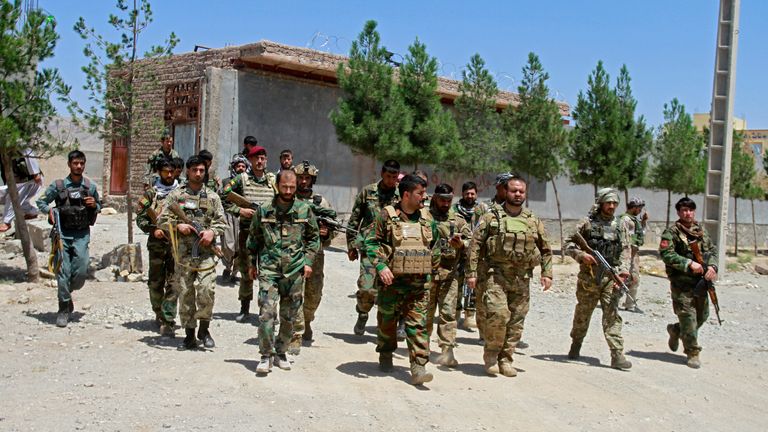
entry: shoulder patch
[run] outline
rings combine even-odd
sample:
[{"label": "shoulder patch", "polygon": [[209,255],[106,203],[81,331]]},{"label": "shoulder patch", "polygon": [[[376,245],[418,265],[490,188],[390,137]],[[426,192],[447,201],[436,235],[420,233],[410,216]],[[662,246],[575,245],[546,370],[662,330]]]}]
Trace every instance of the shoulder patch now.
[{"label": "shoulder patch", "polygon": [[660,249],[666,249],[668,246],[669,248],[670,241],[666,239],[662,239],[660,243]]}]

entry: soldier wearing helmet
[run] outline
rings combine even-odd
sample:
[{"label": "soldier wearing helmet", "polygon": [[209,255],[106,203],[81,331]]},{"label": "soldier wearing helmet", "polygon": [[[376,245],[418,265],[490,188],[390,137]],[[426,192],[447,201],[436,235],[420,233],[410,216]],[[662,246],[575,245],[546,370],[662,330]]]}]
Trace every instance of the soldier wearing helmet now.
[{"label": "soldier wearing helmet", "polygon": [[630,292],[630,296],[626,296],[623,306],[625,310],[637,313],[642,313],[642,311],[635,302],[637,299],[637,291],[639,284],[639,249],[644,243],[644,238],[648,217],[648,213],[643,211],[645,206],[644,200],[639,197],[633,197],[628,201],[626,212],[620,218],[621,223],[629,239],[631,252],[629,273],[630,277],[627,284]]}]

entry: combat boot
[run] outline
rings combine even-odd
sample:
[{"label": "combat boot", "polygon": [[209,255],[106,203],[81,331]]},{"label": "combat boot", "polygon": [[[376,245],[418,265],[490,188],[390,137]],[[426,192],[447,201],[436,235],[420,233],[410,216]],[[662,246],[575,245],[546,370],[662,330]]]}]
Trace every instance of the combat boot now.
[{"label": "combat boot", "polygon": [[368,318],[368,313],[358,312],[358,318],[356,323],[353,329],[355,335],[362,336],[365,332],[365,328]]},{"label": "combat boot", "polygon": [[313,331],[311,327],[311,323],[306,321],[305,326],[305,330],[302,336],[302,340],[309,342],[313,340]]},{"label": "combat boot", "polygon": [[235,317],[235,321],[239,323],[247,322],[249,316],[250,308],[250,300],[241,300],[241,306],[240,313]]},{"label": "combat boot", "polygon": [[620,350],[616,350],[611,352],[611,368],[623,370],[630,369],[632,366],[631,362],[628,361]]},{"label": "combat boot", "polygon": [[396,337],[397,341],[405,341],[407,336],[406,333],[404,320],[400,320],[402,321],[399,321],[398,326],[396,333]]},{"label": "combat boot", "polygon": [[469,330],[477,328],[477,324],[475,318],[475,311],[471,310],[465,310],[464,313],[464,317],[462,325],[464,329]]},{"label": "combat boot", "polygon": [[285,370],[291,370],[291,365],[289,360],[288,359],[286,354],[285,353],[283,354],[277,354],[275,357],[275,365],[279,368]]},{"label": "combat boot", "polygon": [[433,380],[433,376],[431,373],[427,372],[425,366],[413,363],[411,365],[411,384],[416,385],[421,385],[425,383],[429,382]]},{"label": "combat boot", "polygon": [[262,355],[256,369],[256,374],[268,374],[271,370],[272,365],[271,362],[271,356],[266,355]]},{"label": "combat boot", "polygon": [[522,340],[521,340],[519,341],[518,341],[515,348],[518,349],[525,349],[529,348],[529,344],[528,344]]},{"label": "combat boot", "polygon": [[438,357],[436,363],[444,366],[453,368],[458,366],[458,362],[455,357],[453,351],[453,347],[445,346],[442,349],[442,353]]},{"label": "combat boot", "polygon": [[499,369],[501,374],[507,377],[516,377],[517,375],[517,370],[513,367],[511,363],[507,362],[504,362],[499,364]]},{"label": "combat boot", "polygon": [[209,331],[209,327],[210,321],[206,320],[200,320],[200,327],[198,331],[198,337],[202,342],[205,348],[215,348],[215,343]]},{"label": "combat boot", "polygon": [[688,354],[687,365],[689,367],[695,369],[699,369],[701,366],[700,358],[698,353],[690,353],[692,354]]},{"label": "combat boot", "polygon": [[185,328],[186,336],[179,347],[180,349],[185,350],[194,350],[198,348],[197,340],[195,336],[195,328]]},{"label": "combat boot", "polygon": [[392,353],[385,353],[381,352],[383,353],[379,353],[379,370],[382,372],[388,373],[393,371],[393,357]]},{"label": "combat boot", "polygon": [[580,355],[580,350],[582,346],[582,340],[573,339],[570,349],[568,353],[568,358],[572,360],[576,360],[579,359]]},{"label": "combat boot", "polygon": [[173,322],[169,323],[164,322],[161,326],[160,329],[160,333],[161,337],[174,338],[175,338],[175,327]]},{"label": "combat boot", "polygon": [[485,372],[489,375],[494,376],[499,373],[498,360],[498,353],[489,352],[484,352],[483,356]]},{"label": "combat boot", "polygon": [[288,345],[287,353],[293,356],[297,356],[300,354],[302,335],[294,334],[291,339]]},{"label": "combat boot", "polygon": [[57,314],[56,322],[56,326],[62,328],[67,327],[68,322],[70,317],[69,306],[69,302],[65,302],[59,301],[59,306]]},{"label": "combat boot", "polygon": [[679,347],[679,336],[675,329],[675,324],[667,324],[667,331],[669,335],[668,345],[671,351],[676,352]]}]

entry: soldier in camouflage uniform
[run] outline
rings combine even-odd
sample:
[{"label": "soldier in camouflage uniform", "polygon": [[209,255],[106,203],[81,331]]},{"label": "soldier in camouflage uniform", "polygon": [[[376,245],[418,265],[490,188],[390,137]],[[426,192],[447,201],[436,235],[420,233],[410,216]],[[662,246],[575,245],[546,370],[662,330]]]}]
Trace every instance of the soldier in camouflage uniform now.
[{"label": "soldier in camouflage uniform", "polygon": [[[257,209],[240,207],[233,203],[227,202],[227,197],[231,192],[235,192],[243,196],[255,205],[263,205],[269,202],[274,198],[276,189],[275,184],[275,175],[266,170],[267,160],[266,149],[260,146],[251,146],[248,157],[252,170],[234,177],[222,192],[222,198],[226,204],[226,211],[239,217],[238,249],[245,254],[246,250],[246,244],[253,215]],[[250,312],[250,304],[253,298],[253,281],[248,274],[249,261],[244,255],[239,261],[241,277],[239,287],[238,295],[241,305],[240,312],[235,318],[237,322],[247,322]]]},{"label": "soldier in camouflage uniform", "polygon": [[[575,309],[571,333],[572,343],[568,355],[569,359],[578,359],[583,340],[587,333],[592,313],[599,301],[603,313],[602,322],[603,331],[611,353],[611,367],[617,369],[630,369],[632,364],[623,356],[624,344],[621,332],[623,322],[618,309],[619,296],[618,287],[608,272],[602,270],[594,257],[580,248],[573,235],[565,245],[565,252],[580,264],[576,293],[578,302]],[[617,190],[605,188],[597,192],[596,201],[588,217],[580,222],[576,228],[592,249],[601,253],[612,267],[613,266],[625,281],[629,276],[628,265],[630,255],[629,240],[615,212],[620,200]]]},{"label": "soldier in camouflage uniform", "polygon": [[158,226],[157,219],[163,207],[163,202],[167,195],[178,187],[178,182],[173,178],[174,170],[169,160],[163,159],[158,164],[159,178],[153,186],[145,191],[139,202],[136,218],[137,227],[148,235],[147,248],[149,255],[149,276],[148,284],[150,301],[152,309],[160,326],[160,332],[162,336],[174,337],[174,328],[177,309],[178,290],[174,280],[174,261],[170,244],[162,228]]},{"label": "soldier in camouflage uniform", "polygon": [[[294,330],[295,318],[303,303],[302,292],[305,278],[311,278],[313,271],[312,265],[320,246],[318,225],[309,203],[295,198],[296,184],[296,173],[291,170],[283,170],[278,176],[278,194],[273,200],[262,205],[253,216],[247,246],[249,253],[249,272],[252,279],[259,278],[259,288],[260,324],[258,334],[261,358],[256,373],[263,374],[270,372],[273,357],[278,367],[285,370],[291,369],[286,353]],[[279,304],[280,332],[275,336],[275,320]]]},{"label": "soldier in camouflage uniform", "polygon": [[[228,227],[221,239],[222,243],[222,262],[225,267],[222,276],[225,279],[235,283],[239,265],[238,257],[239,255],[238,243],[239,231],[239,216],[225,211],[225,217]],[[250,164],[246,158],[240,154],[236,154],[233,158],[230,164],[230,172],[231,176],[223,180],[222,184],[225,188],[237,176],[247,171]],[[219,194],[223,194],[223,190]]]},{"label": "soldier in camouflage uniform", "polygon": [[487,313],[484,329],[485,342],[483,355],[486,374],[495,375],[499,373],[510,378],[517,375],[516,369],[512,366],[515,349],[522,335],[525,318],[529,309],[530,297],[530,280],[534,266],[541,265],[541,284],[546,292],[552,285],[552,253],[543,223],[525,205],[528,184],[520,176],[511,175],[506,185],[506,200],[504,206],[496,206],[482,216],[474,233],[469,254],[469,268],[467,282],[471,289],[476,287],[478,263],[483,260],[488,276],[483,294],[479,299]]},{"label": "soldier in camouflage uniform", "polygon": [[[679,218],[674,225],[666,229],[662,235],[659,250],[666,267],[666,271],[669,279],[673,309],[678,318],[678,322],[667,325],[669,337],[669,346],[672,351],[677,351],[681,339],[683,343],[684,351],[687,356],[687,365],[692,368],[701,368],[699,355],[702,348],[698,342],[698,330],[709,318],[709,299],[705,287],[698,285],[702,279],[714,282],[717,278],[718,269],[716,265],[717,250],[706,230],[695,219],[696,203],[686,197],[679,200],[675,206]],[[691,244],[698,244],[705,266],[697,262],[691,249]]]},{"label": "soldier in camouflage uniform", "polygon": [[453,352],[456,345],[457,311],[456,307],[459,295],[460,286],[458,281],[459,265],[467,247],[472,234],[469,223],[451,209],[451,205],[453,198],[453,188],[447,184],[439,184],[435,188],[431,201],[430,212],[432,217],[437,225],[438,236],[434,245],[435,253],[440,255],[439,265],[433,273],[433,280],[431,286],[427,320],[428,335],[431,337],[435,312],[439,312],[437,333],[438,337],[438,344],[441,349],[441,353],[437,360],[438,364],[455,368],[458,364]]},{"label": "soldier in camouflage uniform", "polygon": [[173,139],[168,129],[164,129],[160,139],[161,145],[158,149],[151,153],[147,160],[144,178],[144,188],[146,189],[153,185],[158,177],[156,173],[157,171],[156,163],[162,159],[167,159],[171,160],[180,157],[177,151],[173,147]]},{"label": "soldier in camouflage uniform", "polygon": [[[319,234],[321,245],[311,265],[312,269],[311,276],[305,279],[303,294],[303,307],[297,310],[294,325],[294,334],[289,347],[288,354],[299,355],[302,340],[309,342],[313,341],[313,333],[311,325],[321,300],[324,280],[324,247],[330,247],[334,232],[322,221],[318,220]],[[326,199],[318,194],[314,194],[312,188],[316,181],[319,170],[308,161],[304,161],[292,169],[297,173],[297,187],[296,198],[309,203],[313,213],[317,216],[336,217],[336,213]]]},{"label": "soldier in camouflage uniform", "polygon": [[[465,330],[470,330],[476,327],[475,313],[476,308],[474,291],[465,289],[465,277],[467,266],[466,253],[460,257],[457,274],[457,282],[460,289],[459,296],[457,300],[457,320],[461,310],[464,310],[464,318],[463,322]],[[471,181],[467,181],[462,186],[462,198],[456,203],[452,205],[452,211],[469,225],[470,229],[474,228],[475,219],[474,216],[476,210],[480,204],[476,201],[477,195],[477,185]]]},{"label": "soldier in camouflage uniform", "polygon": [[357,196],[347,225],[359,231],[356,236],[350,232],[346,233],[349,260],[353,261],[360,257],[360,272],[357,282],[358,289],[356,310],[358,314],[358,318],[353,330],[356,335],[363,335],[370,311],[374,305],[377,291],[376,270],[370,260],[365,253],[359,253],[358,249],[362,249],[362,244],[366,236],[372,232],[375,219],[381,209],[388,205],[395,205],[399,200],[399,195],[397,189],[397,184],[400,166],[398,162],[393,160],[389,160],[384,163],[381,172],[381,180],[377,183],[371,184],[363,188]]},{"label": "soldier in camouflage uniform", "polygon": [[426,190],[424,180],[414,175],[406,175],[398,184],[401,201],[393,206],[387,206],[376,216],[374,233],[366,237],[364,242],[366,253],[377,272],[382,283],[377,295],[378,313],[377,351],[379,355],[379,368],[386,373],[393,369],[393,353],[397,347],[397,326],[399,317],[404,317],[412,376],[411,384],[420,385],[433,379],[432,374],[427,372],[425,367],[429,360],[429,341],[426,324],[432,272],[437,263],[438,257],[432,253],[433,239],[437,237],[437,227],[427,209],[420,207]]},{"label": "soldier in camouflage uniform", "polygon": [[222,187],[222,182],[220,178],[215,174],[215,169],[210,169],[213,165],[213,155],[209,150],[203,149],[197,154],[204,160],[206,167],[206,173],[204,177],[204,184],[210,189],[215,191],[219,191]]},{"label": "soldier in camouflage uniform", "polygon": [[[175,272],[180,294],[180,309],[179,314],[181,325],[185,330],[186,336],[180,348],[185,349],[196,349],[198,345],[194,331],[199,320],[200,326],[197,336],[203,343],[206,348],[213,348],[215,343],[209,331],[209,327],[214,305],[215,271],[216,262],[213,248],[216,237],[222,234],[226,226],[223,209],[220,198],[215,192],[204,185],[205,166],[203,160],[198,156],[191,156],[187,162],[187,183],[169,193],[164,202],[164,206],[158,222],[160,226],[170,224],[171,247],[177,247]],[[197,229],[171,210],[173,205],[178,205],[189,221],[200,224],[202,229]],[[200,241],[197,257],[194,253],[196,241]]]},{"label": "soldier in camouflage uniform", "polygon": [[637,291],[639,284],[639,249],[644,243],[645,230],[648,218],[648,213],[644,212],[642,217],[639,216],[643,211],[645,203],[640,197],[632,197],[627,204],[627,210],[621,217],[621,223],[630,240],[631,246],[630,271],[630,278],[627,284],[630,296],[626,296],[623,307],[628,311],[642,314],[642,310],[636,305],[637,295]]}]

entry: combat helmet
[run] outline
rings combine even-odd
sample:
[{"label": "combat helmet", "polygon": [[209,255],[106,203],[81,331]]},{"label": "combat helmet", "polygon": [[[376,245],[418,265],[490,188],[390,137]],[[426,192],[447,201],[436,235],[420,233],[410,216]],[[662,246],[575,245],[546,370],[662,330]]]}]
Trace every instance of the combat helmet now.
[{"label": "combat helmet", "polygon": [[307,160],[303,160],[301,164],[296,165],[293,169],[297,175],[302,175],[307,174],[316,179],[319,172],[319,170]]}]

